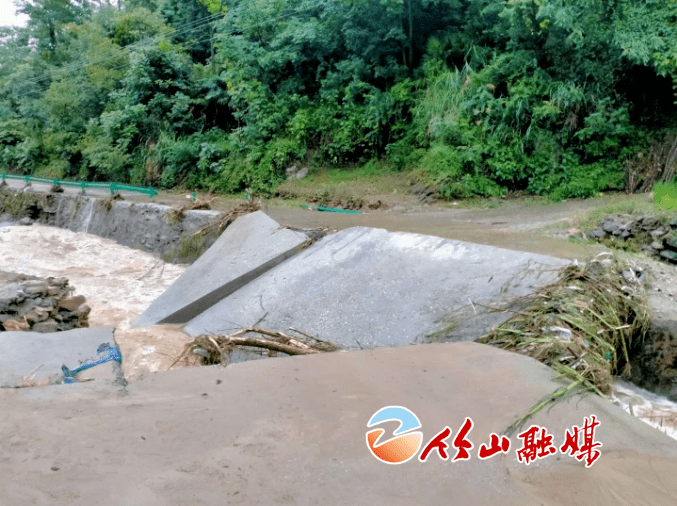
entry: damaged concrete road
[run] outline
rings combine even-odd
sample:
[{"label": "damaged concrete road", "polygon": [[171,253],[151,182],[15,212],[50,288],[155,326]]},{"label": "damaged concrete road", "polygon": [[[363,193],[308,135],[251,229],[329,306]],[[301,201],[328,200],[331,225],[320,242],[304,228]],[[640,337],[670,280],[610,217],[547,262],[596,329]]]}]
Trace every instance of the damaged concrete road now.
[{"label": "damaged concrete road", "polygon": [[268,270],[290,258],[308,243],[308,237],[304,234],[283,228],[260,210],[240,217],[222,233],[215,243],[176,280],[161,296],[157,298],[134,324],[141,326],[162,323],[185,323]]},{"label": "damaged concrete road", "polygon": [[[601,458],[589,469],[575,459],[558,454],[525,466],[514,459],[521,442],[513,437],[510,455],[479,461],[476,450],[494,432],[499,433],[544,395],[556,389],[552,370],[530,358],[472,343],[449,343],[256,361],[219,368],[189,368],[151,376],[129,386],[127,393],[79,391],[64,392],[68,385],[44,389],[0,390],[4,416],[0,420],[0,484],[6,504],[82,505],[99,503],[144,506],[199,504],[268,505],[273,504],[513,505],[534,504],[549,506],[629,504],[650,506],[677,504],[677,444],[605,400],[591,396],[575,397],[537,415],[532,422],[546,428],[560,446],[566,430],[593,414],[601,421],[594,438],[603,444]],[[467,416],[476,423],[467,438],[474,444],[469,462],[441,461],[434,452],[425,463],[413,461],[393,467],[377,462],[364,443],[368,419],[384,405],[404,405],[421,419],[424,444],[447,425],[456,433]]]},{"label": "damaged concrete road", "polygon": [[[34,386],[44,386],[64,381],[63,365],[72,371],[95,358],[99,346],[105,343],[116,348],[115,339],[112,326],[87,329],[76,329],[62,332],[44,333],[21,331],[0,333],[0,388],[14,388]],[[93,380],[92,388],[118,388],[125,383],[123,374],[119,364],[112,362],[101,365],[78,374],[77,380]]]},{"label": "damaged concrete road", "polygon": [[[425,341],[432,334],[454,323],[444,320],[449,313],[464,310],[473,314],[473,304],[485,304],[497,307],[513,298],[525,295],[553,279],[552,267],[558,267],[568,262],[556,258],[409,233],[392,233],[385,230],[356,227],[325,237],[297,255],[262,275],[190,321],[184,328],[191,335],[228,333],[257,323],[272,330],[285,332],[294,327],[321,339],[352,348],[396,346]],[[491,326],[508,318],[506,314],[492,313],[473,318],[448,331],[448,338],[455,340],[475,339],[487,333]]]}]

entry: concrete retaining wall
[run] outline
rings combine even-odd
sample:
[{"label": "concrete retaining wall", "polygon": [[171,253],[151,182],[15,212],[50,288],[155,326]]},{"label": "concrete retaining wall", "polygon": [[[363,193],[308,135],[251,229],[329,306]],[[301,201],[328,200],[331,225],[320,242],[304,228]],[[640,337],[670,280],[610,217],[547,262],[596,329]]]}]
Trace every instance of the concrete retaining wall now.
[{"label": "concrete retaining wall", "polygon": [[[29,217],[42,224],[63,228],[77,232],[83,232],[114,240],[119,244],[149,252],[165,254],[179,246],[182,237],[191,235],[201,227],[219,216],[218,211],[185,211],[183,218],[179,221],[173,220],[167,216],[172,207],[148,203],[144,204],[125,201],[113,201],[94,197],[60,194],[27,194],[7,190],[0,193],[0,214],[3,214],[1,221],[18,221],[22,218]],[[15,214],[8,208],[21,206],[21,211]],[[10,204],[7,199],[21,200]]]}]

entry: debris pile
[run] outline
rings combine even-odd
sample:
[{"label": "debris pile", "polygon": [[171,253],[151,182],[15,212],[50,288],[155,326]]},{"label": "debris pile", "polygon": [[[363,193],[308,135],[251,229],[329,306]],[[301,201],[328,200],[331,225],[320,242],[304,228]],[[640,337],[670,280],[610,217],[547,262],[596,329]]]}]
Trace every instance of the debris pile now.
[{"label": "debris pile", "polygon": [[240,204],[230,211],[222,213],[216,220],[204,226],[194,234],[195,236],[200,235],[206,235],[215,232],[219,235],[224,232],[226,228],[240,216],[258,211],[262,208],[259,203],[253,200]]},{"label": "debris pile", "polygon": [[205,335],[199,336],[186,345],[185,349],[169,368],[192,355],[200,356],[203,365],[209,365],[220,364],[226,367],[230,361],[230,353],[236,350],[253,351],[258,352],[265,351],[270,357],[277,356],[279,352],[284,355],[305,355],[336,351],[341,348],[333,343],[319,339],[301,331],[291,328],[289,329],[299,335],[292,337],[283,333],[255,327],[248,327],[233,334],[221,336],[215,335]]},{"label": "debris pile", "polygon": [[625,244],[633,245],[639,250],[647,254],[672,263],[677,263],[677,216],[673,219],[664,219],[647,216],[642,217],[618,216],[609,216],[598,227],[587,235],[601,242],[610,241],[616,246],[621,247]]},{"label": "debris pile", "polygon": [[89,327],[88,318],[91,309],[86,305],[84,296],[71,297],[73,289],[66,278],[55,278],[39,279],[35,277],[18,274],[0,272],[0,331],[30,331],[47,333],[85,327]]},{"label": "debris pile", "polygon": [[532,357],[551,367],[572,383],[549,396],[531,410],[519,423],[558,398],[579,387],[607,397],[611,392],[614,375],[622,372],[626,377],[630,375],[632,355],[640,349],[651,324],[649,307],[642,282],[644,274],[638,269],[613,259],[609,253],[603,253],[585,266],[573,264],[563,269],[557,282],[544,287],[526,299],[528,306],[478,341]]}]

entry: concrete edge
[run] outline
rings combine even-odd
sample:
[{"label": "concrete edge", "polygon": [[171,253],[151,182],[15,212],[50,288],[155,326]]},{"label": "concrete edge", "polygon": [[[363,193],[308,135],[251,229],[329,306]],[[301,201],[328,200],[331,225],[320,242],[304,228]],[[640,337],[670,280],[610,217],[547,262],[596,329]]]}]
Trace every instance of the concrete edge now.
[{"label": "concrete edge", "polygon": [[[310,239],[268,261],[225,285],[220,287],[159,321],[157,324],[185,324],[203,312],[209,309],[222,300],[241,288],[298,253],[311,244]],[[134,327],[152,324],[152,322],[148,323],[139,323],[140,317],[134,323]]]}]

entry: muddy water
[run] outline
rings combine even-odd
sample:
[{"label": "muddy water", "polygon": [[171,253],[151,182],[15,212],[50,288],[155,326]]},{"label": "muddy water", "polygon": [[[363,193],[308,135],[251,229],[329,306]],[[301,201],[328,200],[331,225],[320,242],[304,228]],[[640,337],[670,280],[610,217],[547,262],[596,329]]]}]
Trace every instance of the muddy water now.
[{"label": "muddy water", "polygon": [[0,228],[0,270],[10,271],[43,277],[63,276],[69,279],[71,286],[75,287],[75,295],[83,295],[92,309],[89,320],[91,326],[111,325],[121,329],[128,329],[135,318],[185,270],[186,266],[167,264],[150,254],[119,245],[112,241],[88,234],[34,224],[28,227],[12,226]]},{"label": "muddy water", "polygon": [[[90,326],[112,325],[116,327],[116,340],[123,354],[123,369],[128,380],[134,380],[153,372],[166,370],[179,355],[190,338],[175,326],[160,326],[135,329],[130,324],[185,270],[186,266],[166,264],[150,254],[118,245],[112,241],[92,235],[38,225],[28,227],[0,225],[0,269],[44,277],[65,276],[76,289],[75,295],[84,295],[92,308]],[[595,251],[560,239],[524,230],[515,230],[508,218],[497,219],[489,213],[474,215],[469,211],[451,213],[346,215],[276,208],[267,210],[278,221],[300,227],[328,226],[339,229],[354,226],[371,226],[400,231],[423,233],[520,250],[553,255],[563,258],[589,258]],[[618,382],[615,392],[615,400],[622,408],[677,440],[677,404],[643,390],[631,384]]]},{"label": "muddy water", "polygon": [[413,212],[381,211],[362,214],[347,214],[326,212],[264,204],[265,212],[281,224],[302,228],[328,227],[340,230],[348,227],[359,226],[382,228],[395,232],[409,232],[436,236],[509,249],[553,256],[570,260],[587,260],[599,252],[601,248],[572,242],[562,237],[555,237],[543,233],[543,229],[554,226],[565,230],[593,210],[620,203],[640,203],[650,201],[651,195],[618,195],[582,201],[570,201],[547,205],[539,204],[530,206],[510,203],[495,209],[456,209],[420,208]]},{"label": "muddy water", "polygon": [[[504,217],[497,216],[495,221],[477,221],[467,214],[456,215],[445,212],[396,214],[382,213],[355,215],[277,208],[270,208],[265,211],[279,223],[301,228],[327,227],[339,230],[356,226],[383,228],[393,232],[409,232],[436,236],[509,249],[553,256],[571,260],[586,260],[595,254],[597,249],[568,241],[563,238],[545,236],[534,231],[505,228],[508,223]],[[534,229],[549,225],[534,221]]]},{"label": "muddy water", "polygon": [[631,383],[619,379],[615,382],[612,400],[625,411],[636,417],[672,438],[677,440],[677,404],[662,396],[657,395],[641,388]]}]

